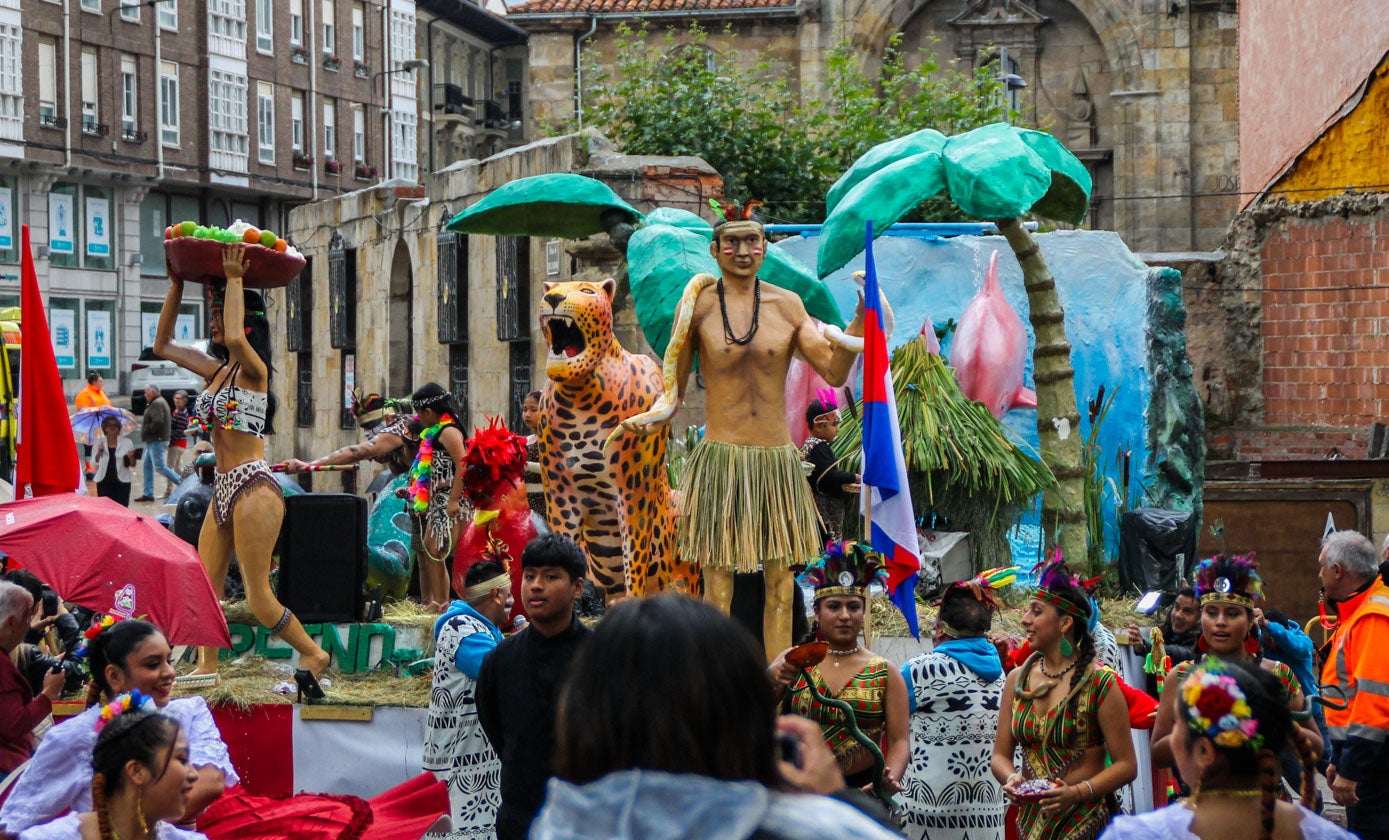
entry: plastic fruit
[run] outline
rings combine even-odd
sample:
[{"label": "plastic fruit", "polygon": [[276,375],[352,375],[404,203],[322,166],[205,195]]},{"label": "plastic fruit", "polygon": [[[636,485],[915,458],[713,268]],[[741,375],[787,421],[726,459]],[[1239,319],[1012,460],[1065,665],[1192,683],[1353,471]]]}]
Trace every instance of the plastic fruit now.
[{"label": "plastic fruit", "polygon": [[250,227],[243,233],[242,240],[248,244],[259,244],[261,240],[261,231],[260,231],[254,227]]},{"label": "plastic fruit", "polygon": [[283,239],[277,238],[273,245],[273,250],[278,253],[284,253],[287,248],[287,242]]},{"label": "plastic fruit", "polygon": [[263,246],[269,248],[273,248],[277,239],[276,235],[272,231],[266,230],[262,230],[260,236],[259,243]]},{"label": "plastic fruit", "polygon": [[197,225],[190,231],[186,229],[188,223],[184,223],[185,226],[185,236],[190,235],[199,238],[208,238],[210,234],[209,230],[206,226]]},{"label": "plastic fruit", "polygon": [[168,226],[165,230],[165,238],[166,240],[174,238],[174,226]]},{"label": "plastic fruit", "polygon": [[189,236],[194,235],[199,226],[196,222],[190,221],[185,221],[179,224],[179,236]]}]

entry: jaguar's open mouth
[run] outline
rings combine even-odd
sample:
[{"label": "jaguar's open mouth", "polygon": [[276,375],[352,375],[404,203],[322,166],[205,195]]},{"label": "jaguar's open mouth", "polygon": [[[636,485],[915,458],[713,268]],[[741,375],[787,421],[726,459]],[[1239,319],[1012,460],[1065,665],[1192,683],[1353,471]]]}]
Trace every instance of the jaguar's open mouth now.
[{"label": "jaguar's open mouth", "polygon": [[561,315],[550,315],[543,318],[543,326],[548,337],[551,355],[556,357],[575,358],[586,349],[586,340],[581,329],[577,326],[572,318]]}]

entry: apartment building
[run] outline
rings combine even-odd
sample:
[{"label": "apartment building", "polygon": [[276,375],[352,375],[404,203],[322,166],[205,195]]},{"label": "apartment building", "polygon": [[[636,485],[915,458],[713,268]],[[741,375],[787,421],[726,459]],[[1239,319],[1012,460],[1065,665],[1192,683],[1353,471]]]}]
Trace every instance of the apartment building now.
[{"label": "apartment building", "polygon": [[[420,112],[415,3],[405,0],[0,0],[0,306],[18,303],[19,224],[30,225],[41,285],[49,296],[49,320],[62,373],[74,392],[89,370],[101,371],[114,391],[151,335],[168,286],[162,244],[165,226],[185,218],[222,226],[238,218],[272,230],[287,231],[290,208],[392,178],[420,180]],[[204,305],[189,291],[178,329],[181,339],[205,334]]]}]

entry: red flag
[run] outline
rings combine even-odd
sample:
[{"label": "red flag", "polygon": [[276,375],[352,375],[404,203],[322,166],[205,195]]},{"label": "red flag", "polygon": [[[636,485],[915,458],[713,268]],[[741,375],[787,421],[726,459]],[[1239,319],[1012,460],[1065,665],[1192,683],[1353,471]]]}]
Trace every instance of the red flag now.
[{"label": "red flag", "polygon": [[22,225],[22,344],[20,374],[19,432],[17,438],[16,499],[72,492],[76,490],[81,475],[75,439],[71,427],[31,250],[29,226]]}]

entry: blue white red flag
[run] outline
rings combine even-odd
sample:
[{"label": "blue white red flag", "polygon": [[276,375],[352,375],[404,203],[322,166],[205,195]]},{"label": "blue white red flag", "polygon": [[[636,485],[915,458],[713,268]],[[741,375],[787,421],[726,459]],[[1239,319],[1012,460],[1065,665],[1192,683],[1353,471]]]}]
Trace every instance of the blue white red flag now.
[{"label": "blue white red flag", "polygon": [[884,556],[891,601],[901,610],[914,637],[919,637],[915,600],[915,587],[920,569],[920,553],[915,517],[911,502],[885,331],[878,281],[873,254],[872,222],[868,222],[867,233],[864,322],[864,374],[862,435],[863,461],[862,481],[864,492],[860,502],[867,517],[872,548]]}]

